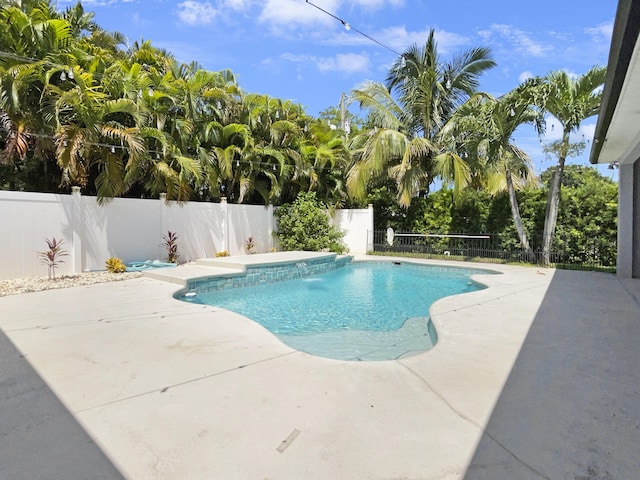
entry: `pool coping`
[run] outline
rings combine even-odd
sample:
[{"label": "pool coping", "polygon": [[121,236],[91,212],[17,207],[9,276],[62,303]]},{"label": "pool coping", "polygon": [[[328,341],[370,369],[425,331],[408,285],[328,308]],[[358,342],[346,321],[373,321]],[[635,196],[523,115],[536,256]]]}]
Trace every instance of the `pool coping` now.
[{"label": "pool coping", "polygon": [[160,268],[141,272],[143,276],[154,279],[177,284],[186,287],[189,280],[202,280],[210,277],[231,276],[239,276],[244,275],[248,267],[260,267],[272,265],[280,265],[315,260],[344,258],[334,253],[328,252],[276,252],[272,253],[229,257],[203,258],[189,264],[180,265],[176,268]]}]

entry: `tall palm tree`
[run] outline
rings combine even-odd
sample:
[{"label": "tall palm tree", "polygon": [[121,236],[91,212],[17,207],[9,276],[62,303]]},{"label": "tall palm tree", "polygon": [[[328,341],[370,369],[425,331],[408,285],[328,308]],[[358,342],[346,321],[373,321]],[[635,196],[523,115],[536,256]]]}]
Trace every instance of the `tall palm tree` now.
[{"label": "tall palm tree", "polygon": [[601,87],[604,83],[606,72],[604,67],[595,66],[583,75],[576,77],[572,76],[565,71],[558,71],[548,74],[540,88],[538,102],[543,111],[552,115],[560,124],[562,128],[562,138],[557,144],[555,150],[558,161],[550,181],[545,217],[543,240],[543,262],[547,265],[550,261],[550,253],[557,220],[560,194],[566,159],[571,150],[570,133],[578,130],[582,121],[598,113],[602,93]]},{"label": "tall palm tree", "polygon": [[520,240],[521,245],[530,261],[535,260],[520,213],[516,192],[528,186],[534,186],[537,181],[529,155],[514,143],[512,137],[517,128],[524,124],[532,124],[539,133],[542,129],[542,115],[532,106],[534,82],[528,81],[507,94],[497,99],[485,94],[474,96],[454,114],[456,129],[468,130],[466,149],[479,159],[479,165],[482,169],[481,176],[486,188],[493,194],[506,191],[509,198],[513,220]]},{"label": "tall palm tree", "polygon": [[442,62],[439,56],[435,39],[435,30],[431,29],[424,47],[420,47],[415,44],[406,50],[390,69],[386,82],[388,90],[397,95],[410,130],[413,134],[419,134],[425,138],[434,138],[442,127],[458,107],[477,91],[480,76],[496,65],[492,58],[490,48],[479,47],[468,50],[446,62]]},{"label": "tall palm tree", "polygon": [[427,191],[437,175],[447,182],[454,181],[454,191],[457,195],[469,179],[469,169],[457,152],[455,139],[441,135],[441,131],[456,109],[475,92],[481,74],[495,65],[488,48],[475,48],[455,57],[449,62],[443,63],[438,56],[434,30],[431,30],[424,47],[413,46],[404,52],[392,67],[387,78],[386,86],[370,81],[352,92],[352,98],[367,112],[371,129],[355,141],[362,145],[357,154],[357,161],[349,174],[348,185],[351,193],[361,198],[368,182],[384,173],[393,179],[397,186],[399,204],[408,208],[412,197],[423,191]]}]

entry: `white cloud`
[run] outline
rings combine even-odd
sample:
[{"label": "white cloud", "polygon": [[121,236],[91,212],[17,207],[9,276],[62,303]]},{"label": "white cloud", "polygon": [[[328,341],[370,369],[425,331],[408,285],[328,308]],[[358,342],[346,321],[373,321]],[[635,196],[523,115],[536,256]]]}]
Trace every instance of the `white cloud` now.
[{"label": "white cloud", "polygon": [[[299,0],[267,0],[259,16],[259,22],[270,24],[273,27],[287,27],[292,29],[299,26],[326,25],[336,20],[303,1]],[[334,11],[338,4],[338,0],[328,0],[323,3],[323,8],[328,11]]]},{"label": "white cloud", "polygon": [[388,5],[395,7],[400,7],[404,5],[404,0],[353,0],[352,3],[368,10],[376,10],[384,7]]},{"label": "white cloud", "polygon": [[606,22],[594,27],[586,28],[584,32],[594,37],[602,38],[608,42],[611,38],[613,30],[613,22]]},{"label": "white cloud", "polygon": [[[260,3],[264,5],[258,19],[262,23],[269,24],[276,33],[286,33],[283,29],[292,30],[302,27],[317,27],[316,30],[331,26],[337,29],[341,28],[337,19],[332,16],[342,19],[346,22],[352,23],[357,16],[353,9],[362,10],[368,12],[383,9],[389,7],[401,7],[405,4],[405,0],[317,0],[311,3],[301,0],[267,0],[263,2],[254,2],[255,4]],[[349,17],[346,16],[345,11],[350,11]]]},{"label": "white cloud", "polygon": [[338,54],[333,58],[329,58],[319,59],[317,63],[318,69],[323,72],[332,71],[347,73],[365,72],[369,70],[369,56],[358,54]]},{"label": "white cloud", "polygon": [[[424,46],[430,33],[430,29],[426,29],[421,31],[407,31],[405,26],[388,27],[378,33],[374,33],[373,38],[379,39],[383,43],[398,51],[403,51],[410,46],[414,44],[420,47]],[[437,43],[439,53],[443,54],[447,54],[463,45],[468,44],[468,38],[460,35],[442,30],[435,30],[435,39]],[[372,44],[370,40],[363,38],[367,44]]]},{"label": "white cloud", "polygon": [[206,25],[211,23],[217,14],[216,10],[210,2],[199,2],[191,0],[186,0],[178,5],[178,17],[180,20],[188,25]]},{"label": "white cloud", "polygon": [[478,32],[486,41],[492,38],[495,33],[505,38],[514,47],[517,52],[536,57],[543,57],[551,48],[536,41],[526,32],[512,26],[504,24],[492,24],[489,30]]},{"label": "white cloud", "polygon": [[530,71],[523,71],[519,76],[518,78],[521,83],[529,79],[534,77],[534,74]]},{"label": "white cloud", "polygon": [[315,66],[320,72],[339,72],[347,74],[358,73],[363,73],[368,71],[370,66],[370,60],[368,56],[364,54],[338,54],[333,57],[319,57],[311,55],[284,53],[280,58],[289,62]]},{"label": "white cloud", "polygon": [[247,9],[250,5],[250,1],[248,0],[223,0],[221,6],[227,8],[229,8],[236,11],[242,11]]},{"label": "white cloud", "polygon": [[[429,29],[418,31],[407,31],[406,26],[393,26],[379,31],[369,32],[363,32],[375,39],[390,49],[398,52],[402,52],[415,43],[419,47],[424,47],[429,35]],[[439,53],[447,55],[469,43],[469,39],[464,36],[442,30],[436,30],[435,35]],[[353,31],[344,31],[344,30],[322,41],[324,44],[345,46],[351,45],[378,47],[376,43],[369,39]]]}]

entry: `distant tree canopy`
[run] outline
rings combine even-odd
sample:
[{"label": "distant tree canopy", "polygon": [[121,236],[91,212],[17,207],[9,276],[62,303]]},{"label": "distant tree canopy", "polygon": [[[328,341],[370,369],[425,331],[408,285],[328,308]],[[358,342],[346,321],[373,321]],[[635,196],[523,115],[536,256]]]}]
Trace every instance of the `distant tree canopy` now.
[{"label": "distant tree canopy", "polygon": [[[383,230],[390,226],[398,231],[422,233],[462,233],[471,234],[486,233],[499,234],[503,245],[518,248],[519,241],[512,221],[508,198],[506,193],[493,196],[483,190],[465,189],[462,201],[455,204],[451,190],[442,189],[424,198],[415,199],[408,210],[400,209],[386,189],[380,189],[369,195],[369,200],[374,206],[376,230]],[[600,174],[595,168],[569,164],[565,168],[557,231],[555,233],[554,244],[558,250],[572,252],[574,262],[583,261],[594,242],[598,242],[605,257],[598,260],[615,266],[617,223],[617,206],[618,184]],[[541,186],[527,188],[517,194],[525,227],[532,235],[532,239],[540,246],[545,217],[546,199],[553,166],[541,174]]]}]

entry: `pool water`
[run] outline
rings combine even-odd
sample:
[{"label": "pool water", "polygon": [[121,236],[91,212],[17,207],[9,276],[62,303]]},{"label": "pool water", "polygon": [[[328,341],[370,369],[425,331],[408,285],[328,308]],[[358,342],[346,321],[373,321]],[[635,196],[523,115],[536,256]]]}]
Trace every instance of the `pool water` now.
[{"label": "pool water", "polygon": [[437,267],[395,262],[356,262],[323,274],[299,279],[197,294],[183,300],[221,307],[241,314],[259,323],[275,334],[285,343],[297,349],[314,355],[345,360],[382,360],[395,359],[425,351],[433,347],[438,337],[429,318],[429,308],[433,302],[446,296],[474,291],[485,287],[470,280],[471,274],[488,272],[472,269]]}]

